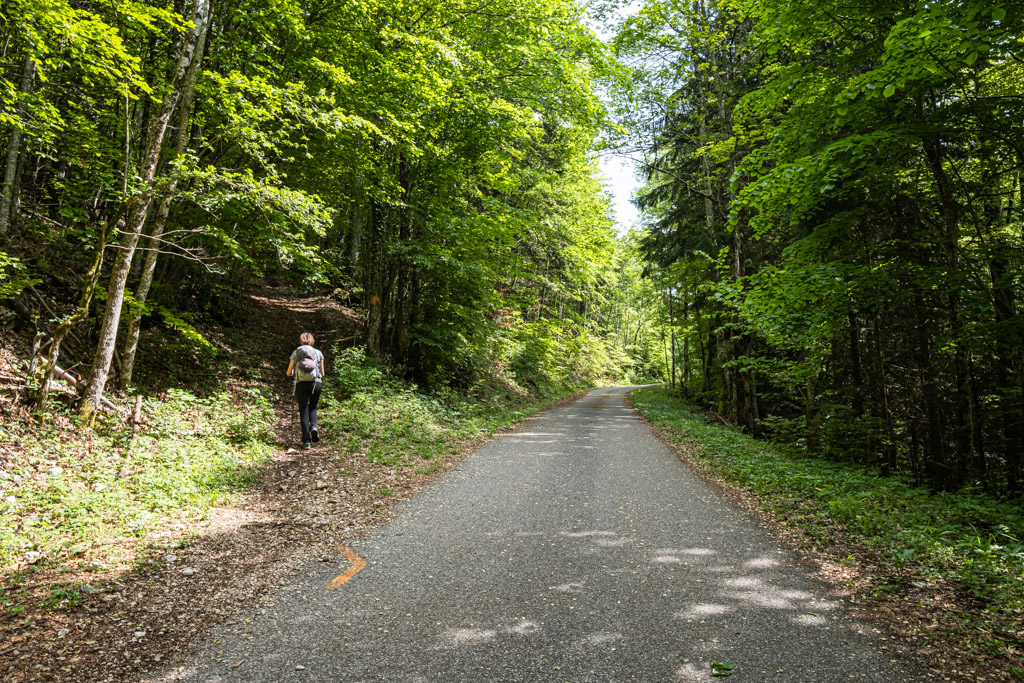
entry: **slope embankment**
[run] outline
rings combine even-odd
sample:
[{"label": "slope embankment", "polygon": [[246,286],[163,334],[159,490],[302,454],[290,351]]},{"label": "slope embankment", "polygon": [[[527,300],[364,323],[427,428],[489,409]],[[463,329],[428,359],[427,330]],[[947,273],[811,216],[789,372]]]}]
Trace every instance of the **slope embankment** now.
[{"label": "slope embankment", "polygon": [[[308,296],[283,288],[264,288],[240,302],[236,326],[201,330],[218,353],[198,358],[189,347],[172,348],[153,332],[143,341],[154,350],[140,370],[144,383],[141,425],[113,418],[93,431],[80,430],[61,406],[41,421],[12,394],[6,395],[3,446],[4,539],[0,671],[5,680],[128,680],[136,673],[174,662],[213,625],[231,620],[241,607],[257,603],[296,568],[316,558],[328,565],[339,561],[338,547],[389,517],[395,506],[493,432],[545,404],[520,395],[482,401],[454,395],[437,397],[417,393],[356,352],[345,349],[346,392],[341,396],[331,347],[346,348],[359,333],[359,316],[328,296]],[[321,413],[324,439],[311,451],[296,451],[297,423],[285,367],[301,331],[312,331],[327,354],[328,378]],[[12,342],[6,351],[12,375],[24,348]],[[134,397],[114,398],[120,405],[134,406]]]}]

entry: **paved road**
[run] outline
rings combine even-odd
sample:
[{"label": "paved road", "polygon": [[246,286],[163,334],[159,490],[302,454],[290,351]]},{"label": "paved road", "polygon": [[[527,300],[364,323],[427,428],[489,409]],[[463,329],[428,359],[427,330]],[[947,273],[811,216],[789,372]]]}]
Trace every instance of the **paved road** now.
[{"label": "paved road", "polygon": [[196,681],[395,681],[406,682],[513,681],[710,681],[712,661],[734,663],[733,681],[921,680],[925,674],[882,649],[887,643],[846,617],[838,600],[740,510],[693,476],[624,405],[625,388],[594,391],[575,404],[548,411],[486,446],[401,508],[394,522],[350,546],[368,565],[345,585],[327,591],[340,568],[315,564],[282,589],[273,606],[251,610],[251,620],[221,629],[184,669],[183,678]]}]

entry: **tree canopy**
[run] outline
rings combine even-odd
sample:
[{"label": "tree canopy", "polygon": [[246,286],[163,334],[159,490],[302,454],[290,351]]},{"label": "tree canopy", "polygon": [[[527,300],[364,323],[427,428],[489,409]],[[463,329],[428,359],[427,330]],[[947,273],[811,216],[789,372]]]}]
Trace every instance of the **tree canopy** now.
[{"label": "tree canopy", "polygon": [[[80,413],[90,419],[112,374],[122,389],[130,388],[142,318],[160,317],[187,332],[192,313],[229,316],[232,299],[258,278],[284,277],[311,287],[329,287],[364,312],[366,351],[423,385],[471,385],[496,371],[518,372],[518,380],[544,383],[637,370],[655,376],[661,371],[650,314],[633,307],[657,306],[656,299],[635,296],[620,274],[638,260],[637,251],[618,238],[597,171],[596,142],[610,124],[597,88],[619,72],[610,52],[586,24],[582,8],[568,0],[517,2],[272,2],[80,3],[57,1],[6,5],[2,82],[7,162],[0,215],[11,295],[31,282],[85,276],[73,312],[41,323],[45,335],[53,334],[47,368],[58,367],[61,352],[91,366]],[[60,350],[74,327],[88,327],[98,346]]]},{"label": "tree canopy", "polygon": [[703,393],[720,414],[753,430],[790,430],[797,419],[807,449],[912,473],[939,489],[974,486],[1020,495],[1024,436],[1024,324],[1017,307],[1022,291],[1022,71],[1021,18],[1000,4],[970,2],[837,4],[739,1],[727,3],[648,2],[622,26],[615,43],[620,57],[630,61],[635,85],[621,98],[639,133],[630,143],[645,153],[648,182],[641,197],[650,222],[643,241],[650,266],[671,276],[678,305],[689,312],[678,333],[702,345],[700,380],[689,387]]}]

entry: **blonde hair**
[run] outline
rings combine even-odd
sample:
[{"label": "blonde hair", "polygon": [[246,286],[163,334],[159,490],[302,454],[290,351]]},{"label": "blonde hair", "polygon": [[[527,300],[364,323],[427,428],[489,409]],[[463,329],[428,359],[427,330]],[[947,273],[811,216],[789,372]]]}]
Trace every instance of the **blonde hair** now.
[{"label": "blonde hair", "polygon": [[308,332],[303,332],[305,333],[300,334],[300,344],[304,345],[313,346],[314,344],[314,338],[312,334]]}]

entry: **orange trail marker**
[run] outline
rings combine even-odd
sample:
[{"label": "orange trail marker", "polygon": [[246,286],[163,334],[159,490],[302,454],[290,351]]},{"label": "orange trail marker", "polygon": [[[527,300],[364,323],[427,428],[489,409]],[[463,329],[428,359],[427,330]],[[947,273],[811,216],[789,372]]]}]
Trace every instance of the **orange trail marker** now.
[{"label": "orange trail marker", "polygon": [[343,585],[366,566],[366,562],[352,551],[345,547],[339,547],[339,549],[351,563],[353,565],[342,574],[337,577],[328,585],[328,589],[333,589]]}]

